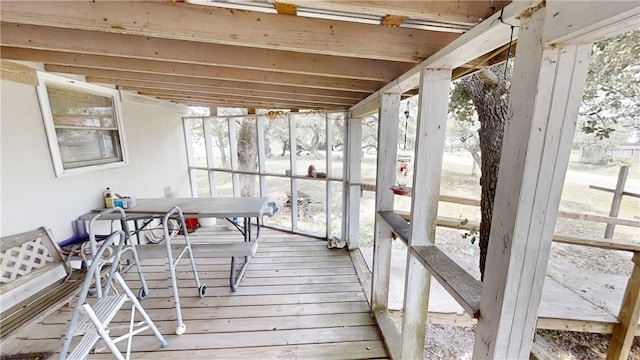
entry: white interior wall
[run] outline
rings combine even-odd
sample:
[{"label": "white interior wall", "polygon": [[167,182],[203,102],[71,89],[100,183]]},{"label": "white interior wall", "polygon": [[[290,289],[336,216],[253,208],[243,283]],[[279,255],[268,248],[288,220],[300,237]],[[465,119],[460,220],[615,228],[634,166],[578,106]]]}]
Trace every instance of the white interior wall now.
[{"label": "white interior wall", "polygon": [[190,197],[190,192],[182,120],[187,108],[138,96],[124,96],[123,103],[124,126],[129,156],[129,166],[61,177],[55,176],[35,87],[2,79],[0,91],[1,106],[0,149],[1,153],[0,212],[0,237],[35,229],[40,226],[48,226],[52,231],[57,242],[72,236],[71,221],[90,210],[102,206],[102,191],[108,186],[123,195],[141,197],[163,197],[168,187],[173,197]]}]

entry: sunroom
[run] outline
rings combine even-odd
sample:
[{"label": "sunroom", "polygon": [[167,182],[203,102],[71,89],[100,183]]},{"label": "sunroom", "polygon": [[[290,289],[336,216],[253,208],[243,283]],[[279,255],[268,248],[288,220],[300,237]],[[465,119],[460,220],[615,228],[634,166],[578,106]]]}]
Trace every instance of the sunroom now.
[{"label": "sunroom", "polygon": [[[626,360],[636,333],[639,309],[637,272],[617,290],[617,312],[598,318],[553,318],[543,290],[575,124],[593,43],[638,28],[640,9],[637,2],[559,1],[255,1],[71,2],[3,1],[1,5],[2,143],[2,240],[45,226],[58,242],[73,237],[72,220],[102,206],[105,187],[139,199],[158,198],[267,197],[273,212],[260,220],[263,239],[238,289],[233,293],[226,282],[228,258],[198,258],[200,269],[210,284],[205,298],[190,293],[186,267],[177,272],[190,328],[176,336],[165,261],[141,259],[151,288],[150,298],[142,301],[170,344],[161,349],[147,333],[133,337],[132,358],[422,358],[434,298],[447,297],[476,325],[473,359],[526,359],[531,355],[536,327],[613,333],[608,358]],[[507,60],[513,64],[509,119],[505,131],[484,281],[437,247],[436,228],[443,224],[438,214],[451,80]],[[74,302],[42,311],[36,322],[2,335],[2,354],[42,352],[57,357]],[[232,237],[226,219],[203,219],[193,236]],[[395,319],[389,305],[393,281],[404,283],[401,318]],[[393,248],[405,247],[406,275],[394,280],[391,269]],[[638,253],[637,245],[611,242],[602,246]],[[408,183],[413,187],[410,198],[389,190]],[[90,111],[60,117],[59,107]],[[139,286],[135,274],[126,274],[128,283]],[[414,127],[407,149],[407,121]],[[90,358],[111,358],[110,353],[95,353]],[[370,241],[371,256],[359,250]],[[441,293],[428,291],[439,282]],[[573,301],[558,292],[556,298]]]}]

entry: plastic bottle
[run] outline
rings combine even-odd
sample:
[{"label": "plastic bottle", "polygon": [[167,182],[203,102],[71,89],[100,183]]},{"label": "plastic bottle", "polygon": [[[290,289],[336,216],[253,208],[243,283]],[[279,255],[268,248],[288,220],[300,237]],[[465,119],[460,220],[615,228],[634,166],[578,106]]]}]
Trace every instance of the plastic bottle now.
[{"label": "plastic bottle", "polygon": [[103,193],[105,206],[107,208],[113,208],[114,206],[114,198],[113,193],[110,188],[107,188],[105,192]]}]

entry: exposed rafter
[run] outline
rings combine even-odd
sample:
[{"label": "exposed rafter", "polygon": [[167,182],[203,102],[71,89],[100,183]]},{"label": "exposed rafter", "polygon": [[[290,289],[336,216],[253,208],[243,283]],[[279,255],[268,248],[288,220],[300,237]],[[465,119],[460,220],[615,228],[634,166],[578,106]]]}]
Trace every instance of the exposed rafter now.
[{"label": "exposed rafter", "polygon": [[109,1],[85,2],[25,1],[9,1],[2,4],[2,21],[10,22],[59,27],[77,28],[89,30],[232,45],[311,53],[406,62],[418,62],[459,36],[455,34],[402,28],[394,28],[356,23],[251,12],[213,7],[205,7],[182,3],[159,2],[153,1],[145,2],[139,1],[126,3],[126,11],[122,3]]},{"label": "exposed rafter", "polygon": [[[270,107],[304,109],[348,109],[413,69],[418,64],[450,43],[479,21],[499,11],[508,1],[489,0],[448,2],[438,1],[332,1],[276,0],[220,1],[140,1],[122,2],[100,1],[27,1],[3,0],[0,27],[1,59],[43,63],[45,70],[84,76],[86,80],[183,104],[230,105],[251,108]],[[460,75],[479,64],[475,61],[453,71]],[[412,86],[405,86],[403,97],[412,94]]]}]

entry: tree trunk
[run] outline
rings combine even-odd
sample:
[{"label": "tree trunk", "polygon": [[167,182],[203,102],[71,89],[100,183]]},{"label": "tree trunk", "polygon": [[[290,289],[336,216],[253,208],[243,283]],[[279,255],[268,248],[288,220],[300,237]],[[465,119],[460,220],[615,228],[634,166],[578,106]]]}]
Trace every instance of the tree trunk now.
[{"label": "tree trunk", "polygon": [[[238,156],[238,166],[240,171],[253,172],[257,172],[257,140],[256,121],[248,119],[244,119],[240,121],[241,125],[238,134],[237,154]],[[241,175],[239,176],[240,184],[240,192],[242,197],[246,197],[255,196],[255,180],[253,175]]]},{"label": "tree trunk", "polygon": [[225,149],[228,148],[226,142],[227,142],[225,137],[228,137],[228,132],[226,133],[219,132],[216,137],[216,139],[217,145],[220,150],[221,157],[222,167],[225,168],[229,167],[229,163]]},{"label": "tree trunk", "polygon": [[479,234],[480,260],[479,265],[482,279],[483,279],[486,262],[487,251],[489,242],[493,208],[499,167],[504,130],[504,125],[508,115],[508,84],[504,75],[504,65],[484,70],[461,81],[461,85],[470,97],[475,105],[480,123],[479,135],[481,154],[481,219]]}]

